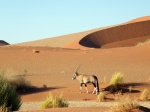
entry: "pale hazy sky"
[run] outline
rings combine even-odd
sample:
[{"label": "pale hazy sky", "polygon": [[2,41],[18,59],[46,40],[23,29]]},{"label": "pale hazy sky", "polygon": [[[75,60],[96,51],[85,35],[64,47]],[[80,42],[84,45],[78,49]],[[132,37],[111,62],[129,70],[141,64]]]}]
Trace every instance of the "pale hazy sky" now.
[{"label": "pale hazy sky", "polygon": [[150,16],[150,0],[0,0],[0,40],[4,40],[11,44],[29,41],[63,35],[67,34],[80,32],[96,28],[118,24],[140,17],[145,16]]}]

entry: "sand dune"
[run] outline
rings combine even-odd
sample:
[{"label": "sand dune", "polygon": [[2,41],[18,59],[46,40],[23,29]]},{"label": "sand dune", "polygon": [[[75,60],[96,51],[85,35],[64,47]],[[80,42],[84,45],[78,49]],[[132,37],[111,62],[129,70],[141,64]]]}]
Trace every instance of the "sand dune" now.
[{"label": "sand dune", "polygon": [[8,45],[10,44],[2,40],[0,40],[0,46]]},{"label": "sand dune", "polygon": [[128,23],[140,22],[143,21],[150,20],[150,16],[145,16],[143,17],[137,18],[130,21]]},{"label": "sand dune", "polygon": [[[80,40],[79,44],[88,47],[100,48],[115,47],[132,46],[133,46],[140,41],[142,41],[149,38],[150,36],[150,20],[145,21],[140,22],[132,23],[121,25],[106,29],[95,32],[90,34],[86,36]],[[112,45],[110,47],[109,44],[110,44]],[[114,42],[118,42],[118,45],[117,43]],[[116,44],[113,44],[111,43],[115,43]],[[122,43],[124,44],[119,44]]]},{"label": "sand dune", "polygon": [[17,46],[40,46],[59,47],[77,49],[97,48],[108,48],[121,47],[134,46],[139,42],[147,40],[149,37],[150,39],[150,16],[146,16],[144,17],[139,18],[129,21],[129,22],[114,26],[111,26],[100,28],[95,29],[87,31],[72,34],[56,37],[51,38],[47,38],[40,40],[38,40],[30,42],[26,42],[14,45]]},{"label": "sand dune", "polygon": [[[33,46],[48,47],[59,47],[63,48],[62,47],[66,48],[66,46],[71,44],[72,43],[77,42],[75,41],[80,40],[87,35],[93,32],[97,31],[101,29],[102,29],[104,28],[100,28],[91,30],[83,32],[82,32],[71,34],[61,36],[49,38],[41,39],[42,40],[37,40],[29,42],[25,42],[12,45],[13,46]],[[106,28],[108,27],[103,27]]]}]

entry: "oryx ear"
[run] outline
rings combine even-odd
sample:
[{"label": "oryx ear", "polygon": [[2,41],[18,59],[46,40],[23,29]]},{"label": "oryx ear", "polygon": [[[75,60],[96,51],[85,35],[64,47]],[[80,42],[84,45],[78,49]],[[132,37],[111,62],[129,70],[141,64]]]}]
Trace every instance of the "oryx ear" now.
[{"label": "oryx ear", "polygon": [[78,76],[78,74],[79,73],[75,72],[75,75]]}]

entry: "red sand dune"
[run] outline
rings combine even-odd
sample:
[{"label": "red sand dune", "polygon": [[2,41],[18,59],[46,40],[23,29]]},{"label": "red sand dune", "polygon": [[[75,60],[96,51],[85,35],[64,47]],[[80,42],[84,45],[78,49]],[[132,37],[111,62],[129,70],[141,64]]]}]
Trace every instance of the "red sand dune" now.
[{"label": "red sand dune", "polygon": [[137,18],[130,21],[127,23],[139,22],[143,21],[150,20],[150,16],[146,16],[138,18]]},{"label": "red sand dune", "polygon": [[144,17],[138,18],[133,20],[126,23],[115,26],[100,28],[95,29],[83,32],[66,35],[57,37],[44,39],[35,41],[16,44],[18,46],[43,46],[56,47],[60,47],[76,49],[95,48],[108,48],[121,47],[134,46],[139,42],[147,40],[149,37],[150,39],[150,16],[146,16]]},{"label": "red sand dune", "polygon": [[110,28],[109,28],[92,33],[86,36],[79,41],[79,44],[83,46],[89,47],[100,48],[104,48],[111,47],[109,48],[116,47],[133,46],[138,42],[150,38],[150,20],[146,20],[148,21],[145,21],[133,23],[126,24],[117,26]]},{"label": "red sand dune", "polygon": [[20,43],[12,45],[15,46],[33,46],[48,47],[61,47],[61,48],[66,46],[73,42],[76,42],[74,41],[79,40],[84,37],[88,34],[93,33],[91,32],[97,31],[101,29],[102,29],[104,28],[100,28],[96,29],[83,32],[76,33],[72,34],[65,35],[51,38],[47,38],[39,40],[28,42]]},{"label": "red sand dune", "polygon": [[0,40],[0,46],[8,45],[10,44],[2,40]]}]

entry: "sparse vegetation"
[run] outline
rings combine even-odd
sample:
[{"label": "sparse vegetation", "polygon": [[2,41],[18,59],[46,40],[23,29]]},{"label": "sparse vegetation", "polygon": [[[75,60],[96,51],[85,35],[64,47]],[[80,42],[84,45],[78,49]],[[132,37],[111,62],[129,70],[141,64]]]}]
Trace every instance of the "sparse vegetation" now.
[{"label": "sparse vegetation", "polygon": [[142,93],[141,92],[140,100],[141,100],[145,101],[149,99],[148,97],[149,93],[149,90],[148,89],[144,89]]},{"label": "sparse vegetation", "polygon": [[137,100],[132,100],[131,98],[127,97],[120,97],[118,101],[119,102],[115,102],[117,103],[111,107],[111,111],[114,112],[129,112],[133,109],[135,109],[139,107]]},{"label": "sparse vegetation", "polygon": [[122,96],[122,91],[118,91],[118,92],[114,97],[115,100],[119,100]]},{"label": "sparse vegetation", "polygon": [[21,101],[20,96],[16,91],[16,90],[8,81],[3,75],[5,74],[1,73],[0,74],[0,111],[3,112],[11,111],[15,111],[19,109],[21,105]]},{"label": "sparse vegetation", "polygon": [[23,71],[26,76],[28,72],[27,69],[23,69],[25,70]]},{"label": "sparse vegetation", "polygon": [[115,72],[112,76],[111,81],[110,79],[110,84],[115,85],[122,84],[123,82],[123,74],[120,72]]},{"label": "sparse vegetation", "polygon": [[110,86],[107,88],[105,89],[108,90],[111,92],[119,91],[118,90],[118,86],[122,84],[123,82],[123,74],[120,72],[115,72],[112,76],[111,80],[110,81]]},{"label": "sparse vegetation", "polygon": [[130,86],[128,88],[130,94],[132,91],[132,86]]},{"label": "sparse vegetation", "polygon": [[105,93],[104,92],[100,92],[97,97],[98,100],[100,101],[104,101],[105,97]]},{"label": "sparse vegetation", "polygon": [[41,107],[42,109],[51,108],[64,107],[68,107],[68,103],[65,101],[63,101],[62,96],[62,94],[58,97],[53,96],[51,93],[47,96],[46,100],[45,100],[41,103]]},{"label": "sparse vegetation", "polygon": [[143,46],[141,45],[149,44],[150,43],[150,39],[145,40],[147,41],[137,43],[136,46]]}]

